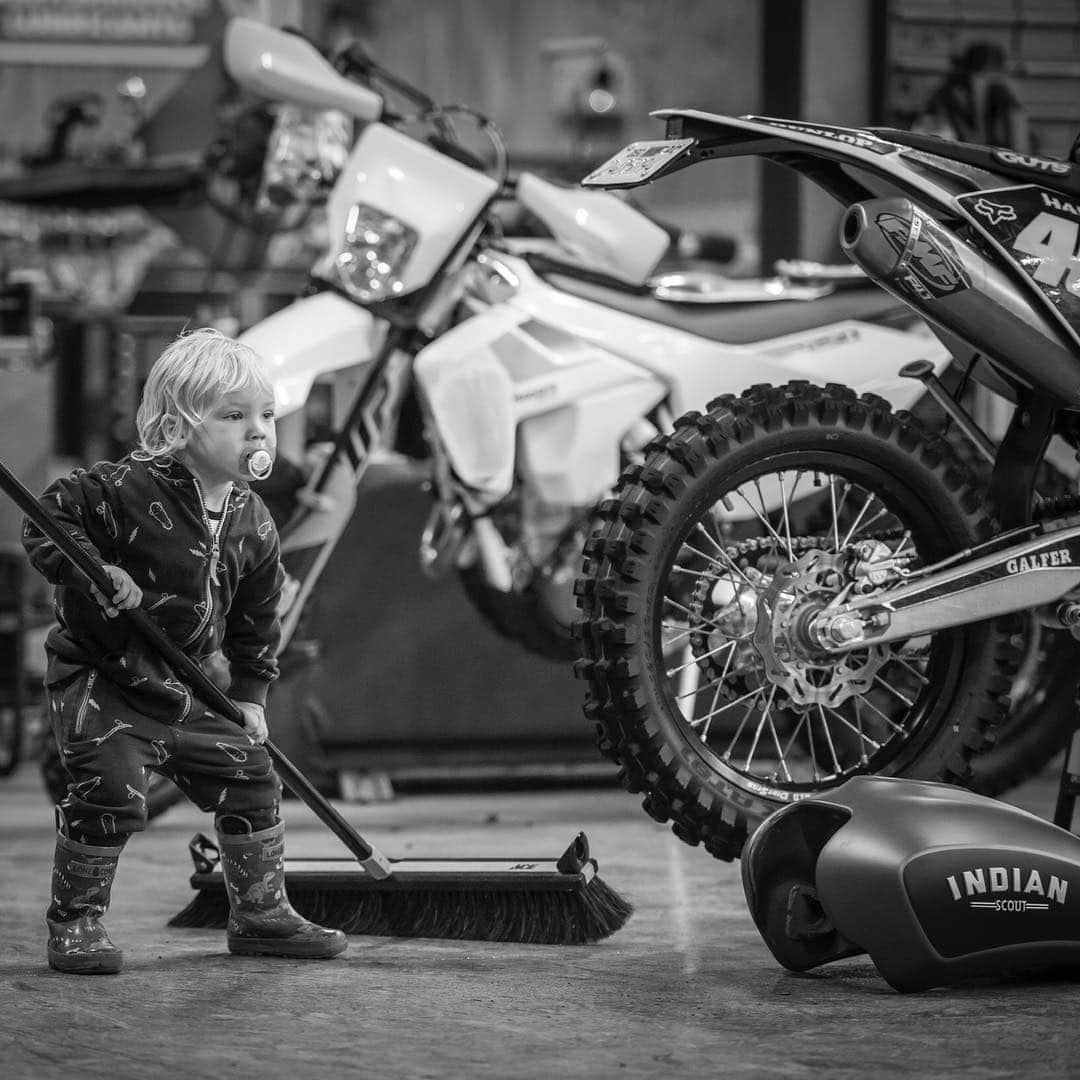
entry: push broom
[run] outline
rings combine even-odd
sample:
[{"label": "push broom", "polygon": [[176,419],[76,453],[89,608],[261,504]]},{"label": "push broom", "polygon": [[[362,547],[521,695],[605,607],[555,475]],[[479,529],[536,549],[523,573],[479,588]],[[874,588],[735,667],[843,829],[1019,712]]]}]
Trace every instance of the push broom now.
[{"label": "push broom", "polygon": [[[622,928],[633,907],[600,879],[584,833],[579,833],[559,859],[390,859],[360,835],[269,738],[264,743],[284,784],[339,838],[354,858],[286,860],[286,888],[293,906],[305,916],[324,925],[357,934],[500,941],[546,944],[580,944],[604,938]],[[178,927],[225,927],[230,907],[214,842],[198,833],[190,845],[196,868],[190,881],[197,895],[168,925]],[[28,490],[0,461],[0,486],[26,516],[105,596],[114,591],[111,580],[99,562],[77,543]],[[124,614],[159,654],[208,706],[242,726],[240,710],[184,651],[180,649],[143,608],[125,610]]]}]

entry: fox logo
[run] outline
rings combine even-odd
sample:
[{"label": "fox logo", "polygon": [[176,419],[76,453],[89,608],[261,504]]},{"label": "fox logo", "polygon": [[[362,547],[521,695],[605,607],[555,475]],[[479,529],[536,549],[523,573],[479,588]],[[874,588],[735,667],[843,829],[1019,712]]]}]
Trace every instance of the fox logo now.
[{"label": "fox logo", "polygon": [[1005,204],[999,204],[981,196],[972,206],[975,211],[988,219],[989,224],[997,225],[1003,222],[1016,221],[1016,212],[1013,206]]}]

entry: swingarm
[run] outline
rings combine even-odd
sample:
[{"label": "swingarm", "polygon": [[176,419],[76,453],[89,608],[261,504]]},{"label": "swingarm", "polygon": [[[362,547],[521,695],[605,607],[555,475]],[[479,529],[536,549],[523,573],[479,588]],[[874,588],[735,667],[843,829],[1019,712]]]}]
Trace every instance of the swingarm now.
[{"label": "swingarm", "polygon": [[[957,556],[919,573],[919,577],[884,593],[862,597],[823,610],[806,627],[813,644],[834,654],[911,637],[1056,602],[1080,586],[1080,523],[1066,527],[1046,530],[1026,540],[1001,548],[999,539],[981,547],[997,547],[989,553],[979,554],[980,548],[970,549],[958,564]],[[1063,625],[1072,625],[1080,611],[1080,605],[1062,605],[1057,614]]]}]

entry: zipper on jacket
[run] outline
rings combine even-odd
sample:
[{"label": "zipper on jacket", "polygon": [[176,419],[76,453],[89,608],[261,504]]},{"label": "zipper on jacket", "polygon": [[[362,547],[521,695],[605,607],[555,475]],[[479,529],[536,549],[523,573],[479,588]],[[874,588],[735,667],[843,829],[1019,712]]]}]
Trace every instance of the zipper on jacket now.
[{"label": "zipper on jacket", "polygon": [[192,477],[199,501],[201,514],[211,545],[210,558],[205,587],[206,611],[192,634],[181,644],[182,648],[193,644],[209,624],[214,610],[213,591],[220,555],[220,543],[226,527],[232,498],[232,490],[227,496],[222,508],[222,521],[219,529],[216,533],[210,523],[203,494],[197,478]]},{"label": "zipper on jacket", "polygon": [[90,670],[88,674],[86,684],[76,714],[73,729],[73,734],[78,735],[82,735],[85,725],[86,715],[93,686],[96,680],[97,674],[96,670]]}]

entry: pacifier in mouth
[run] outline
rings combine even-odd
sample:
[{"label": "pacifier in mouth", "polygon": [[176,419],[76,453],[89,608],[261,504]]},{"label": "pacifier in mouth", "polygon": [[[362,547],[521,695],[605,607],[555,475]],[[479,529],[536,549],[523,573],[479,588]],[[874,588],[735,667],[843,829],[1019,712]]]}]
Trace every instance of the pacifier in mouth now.
[{"label": "pacifier in mouth", "polygon": [[249,474],[252,479],[259,481],[266,479],[270,475],[273,465],[273,457],[268,451],[261,449],[252,451],[246,451],[241,457],[242,468]]}]

